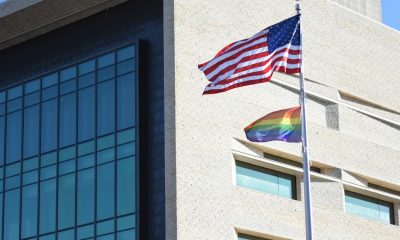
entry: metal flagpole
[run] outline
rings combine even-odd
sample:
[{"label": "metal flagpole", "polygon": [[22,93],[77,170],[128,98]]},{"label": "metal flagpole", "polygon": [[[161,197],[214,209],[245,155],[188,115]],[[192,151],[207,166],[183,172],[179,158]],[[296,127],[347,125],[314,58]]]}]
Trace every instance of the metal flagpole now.
[{"label": "metal flagpole", "polygon": [[[301,51],[300,55],[301,63],[300,69],[301,68],[299,80],[300,80],[300,93],[301,115],[302,142],[303,167],[304,179],[304,199],[305,209],[306,231],[306,240],[312,240],[313,238],[312,218],[311,205],[311,199],[310,176],[310,163],[308,158],[307,147],[307,133],[306,110],[306,96],[304,83],[303,62],[303,46],[302,41],[301,20],[300,16],[300,41]],[[296,7],[297,14],[301,14],[301,5],[299,0],[296,1],[295,9]]]}]

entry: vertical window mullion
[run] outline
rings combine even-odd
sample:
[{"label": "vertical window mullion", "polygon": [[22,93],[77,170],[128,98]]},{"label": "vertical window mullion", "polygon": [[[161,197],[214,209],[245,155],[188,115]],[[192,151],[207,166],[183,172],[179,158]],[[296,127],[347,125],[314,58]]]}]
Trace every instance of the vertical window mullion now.
[{"label": "vertical window mullion", "polygon": [[7,102],[8,94],[6,90],[5,92],[5,106],[4,125],[4,133],[3,140],[5,144],[5,146],[3,154],[3,183],[2,190],[3,188],[2,201],[2,213],[1,230],[1,234],[0,238],[3,239],[4,239],[4,231],[5,211],[5,187],[6,165],[6,161],[7,141],[6,142],[7,136],[6,137],[7,131],[6,132],[7,127],[7,114],[6,116],[7,110]]},{"label": "vertical window mullion", "polygon": [[118,64],[117,57],[117,53],[115,50],[114,57],[114,69],[115,73],[114,92],[114,144],[115,142],[114,149],[115,147],[114,156],[114,225],[115,239],[117,239],[117,210],[117,184],[117,178],[118,174],[117,169],[117,132],[116,134],[118,127],[118,108],[117,110],[118,104],[118,95],[117,97],[118,89],[117,87],[118,85],[117,81],[118,77],[117,68]]},{"label": "vertical window mullion", "polygon": [[21,239],[23,229],[22,228],[22,219],[23,193],[23,177],[22,179],[23,173],[23,164],[24,140],[24,99],[25,101],[24,94],[24,88],[22,88],[22,100],[21,119],[21,129],[22,127],[21,133],[21,137],[20,142],[21,140],[21,146],[20,171],[20,201],[19,224],[20,228],[19,235],[19,239]]},{"label": "vertical window mullion", "polygon": [[38,236],[40,233],[40,214],[41,188],[40,176],[41,170],[41,163],[40,159],[41,147],[42,123],[41,124],[42,118],[42,100],[41,102],[42,96],[42,79],[40,79],[39,88],[39,101],[38,105],[39,107],[39,111],[38,115],[39,121],[38,141],[38,168],[37,172],[38,180],[38,192],[37,211],[37,217],[36,222],[37,220],[36,232]]},{"label": "vertical window mullion", "polygon": [[[95,145],[94,164],[94,220],[95,224],[94,229],[94,236],[96,240],[97,234],[97,224],[98,220],[97,207],[97,201],[98,203],[97,194],[98,175],[97,160],[97,141]],[[97,123],[98,113],[98,105],[97,101],[98,97],[97,82],[98,73],[97,75],[97,67],[98,65],[97,58],[95,58],[95,67],[94,72],[95,76],[94,85],[94,125],[94,138],[97,139],[97,131],[98,127]]]}]

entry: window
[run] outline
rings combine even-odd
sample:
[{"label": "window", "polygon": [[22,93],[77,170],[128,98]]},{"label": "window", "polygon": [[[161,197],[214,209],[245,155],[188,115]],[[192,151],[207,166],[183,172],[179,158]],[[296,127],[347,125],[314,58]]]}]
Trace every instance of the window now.
[{"label": "window", "polygon": [[390,224],[394,224],[394,208],[392,203],[370,197],[359,194],[353,192],[345,191],[345,202],[346,212],[352,214],[366,218],[384,223]]},{"label": "window", "polygon": [[131,45],[39,77],[0,92],[0,207],[0,229],[0,240],[26,240],[37,239],[41,240],[106,239],[118,240],[135,239],[137,218],[136,169],[136,104],[136,45]]},{"label": "window", "polygon": [[238,240],[269,240],[267,239],[261,238],[248,235],[240,234],[238,234]]},{"label": "window", "polygon": [[260,191],[279,196],[292,199],[296,199],[295,176],[267,169],[257,166],[237,161],[236,164],[236,182],[238,186],[240,186]]}]

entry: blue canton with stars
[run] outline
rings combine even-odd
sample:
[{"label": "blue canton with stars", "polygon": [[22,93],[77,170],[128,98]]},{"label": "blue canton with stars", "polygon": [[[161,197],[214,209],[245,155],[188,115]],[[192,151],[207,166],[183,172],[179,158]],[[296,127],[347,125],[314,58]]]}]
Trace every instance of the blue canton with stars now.
[{"label": "blue canton with stars", "polygon": [[287,44],[291,42],[291,44],[296,46],[300,46],[300,14],[299,14],[292,17],[273,25],[269,27],[268,38],[267,37],[268,45],[268,50],[271,54],[276,49]]}]

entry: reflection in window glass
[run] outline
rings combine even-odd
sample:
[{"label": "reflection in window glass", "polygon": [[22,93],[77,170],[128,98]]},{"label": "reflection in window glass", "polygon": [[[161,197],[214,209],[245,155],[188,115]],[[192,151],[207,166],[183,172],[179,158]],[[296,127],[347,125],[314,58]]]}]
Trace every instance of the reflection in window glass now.
[{"label": "reflection in window glass", "polygon": [[22,116],[21,111],[19,111],[8,115],[7,118],[7,148],[6,155],[7,163],[18,161],[21,159],[21,145],[22,123]]},{"label": "reflection in window glass", "polygon": [[94,217],[94,170],[95,169],[91,168],[86,170],[78,172],[78,189],[77,193],[78,203],[78,225],[88,223],[93,221]]},{"label": "reflection in window glass", "polygon": [[134,82],[135,84],[134,73],[128,74],[123,76],[119,78],[117,83],[118,85],[117,100],[117,109],[118,129],[124,129],[133,126],[135,123],[135,91]]},{"label": "reflection in window glass", "polygon": [[75,174],[69,174],[59,178],[58,201],[58,229],[63,229],[74,226],[75,212]]},{"label": "reflection in window glass", "polygon": [[256,190],[279,196],[287,198],[295,199],[295,177],[287,174],[263,168],[249,164],[240,162],[236,162],[236,177],[237,185]]},{"label": "reflection in window glass", "polygon": [[36,80],[31,81],[25,84],[25,94],[31,93],[36,91],[40,90],[40,79],[36,79]]},{"label": "reflection in window glass", "polygon": [[55,230],[56,205],[56,181],[55,179],[51,179],[40,183],[40,222],[39,227],[40,225],[40,234],[42,234],[52,232]]},{"label": "reflection in window glass", "polygon": [[370,197],[355,193],[346,191],[345,194],[346,212],[363,217],[369,219],[382,222],[388,224],[394,224],[394,220],[393,215],[394,211],[393,208],[393,204],[388,202]]},{"label": "reflection in window glass", "polygon": [[41,138],[41,152],[45,152],[56,149],[57,139],[57,103],[56,99],[49,101],[42,104],[42,123],[41,127],[42,131]]},{"label": "reflection in window glass", "polygon": [[19,218],[20,196],[20,191],[21,190],[17,189],[15,190],[9,191],[5,193],[5,200],[4,221],[4,239],[11,240],[18,240],[19,236]]},{"label": "reflection in window glass", "polygon": [[128,158],[117,162],[117,214],[122,215],[135,212],[135,193],[134,189],[135,183],[135,170],[134,157]]},{"label": "reflection in window glass", "polygon": [[76,95],[75,93],[71,93],[60,98],[60,125],[59,129],[60,133],[60,147],[64,147],[72,144],[75,143],[76,129]]},{"label": "reflection in window glass", "polygon": [[2,117],[0,117],[0,165],[3,165],[4,161],[4,152],[5,144],[4,140],[5,134],[5,128],[4,130],[5,124],[5,120],[4,116]]},{"label": "reflection in window glass", "polygon": [[119,232],[117,234],[117,240],[133,240],[137,239],[135,237],[135,230],[133,229],[131,230],[130,230]]},{"label": "reflection in window glass", "polygon": [[23,154],[25,159],[26,158],[37,155],[38,154],[39,144],[39,116],[39,105],[35,105],[24,110],[24,149]]},{"label": "reflection in window glass", "polygon": [[37,225],[37,209],[38,193],[37,184],[33,184],[25,187],[22,190],[22,207],[21,236],[24,238],[34,236],[36,235]]},{"label": "reflection in window glass", "polygon": [[134,239],[136,214],[135,123],[136,104],[135,81],[135,46],[128,46],[81,63],[64,67],[57,71],[0,92],[0,207],[0,231],[0,239],[7,240],[21,239],[28,240],[43,240],[100,239],[105,240],[124,239]]},{"label": "reflection in window glass", "polygon": [[97,121],[98,127],[97,131],[99,136],[109,133],[114,132],[115,114],[115,88],[114,79],[109,81],[105,82],[98,85],[98,112]]},{"label": "reflection in window glass", "polygon": [[94,137],[95,129],[95,87],[91,87],[79,91],[78,110],[78,129],[79,141],[83,141],[88,140]]},{"label": "reflection in window glass", "polygon": [[112,161],[111,163],[105,164],[97,167],[97,203],[98,201],[97,208],[97,216],[98,220],[105,219],[114,216],[114,164]]}]

